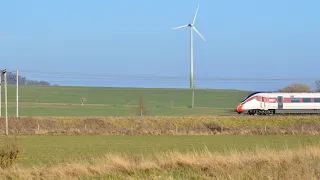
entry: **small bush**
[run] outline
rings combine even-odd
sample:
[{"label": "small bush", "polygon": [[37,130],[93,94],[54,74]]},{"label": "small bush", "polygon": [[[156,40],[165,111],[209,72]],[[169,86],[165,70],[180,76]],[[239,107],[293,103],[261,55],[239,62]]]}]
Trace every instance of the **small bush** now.
[{"label": "small bush", "polygon": [[16,140],[13,142],[6,139],[4,145],[5,143],[5,146],[0,148],[0,167],[1,169],[5,169],[12,166],[16,160],[19,153],[19,149]]}]

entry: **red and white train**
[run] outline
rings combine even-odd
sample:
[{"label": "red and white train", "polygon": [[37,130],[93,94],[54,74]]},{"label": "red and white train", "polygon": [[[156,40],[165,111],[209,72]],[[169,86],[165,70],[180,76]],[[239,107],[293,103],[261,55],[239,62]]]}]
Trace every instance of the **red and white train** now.
[{"label": "red and white train", "polygon": [[265,92],[255,92],[251,94],[244,98],[238,106],[236,110],[239,114],[244,113],[251,115],[264,115],[285,114],[298,114],[302,113],[311,114],[320,114],[320,93],[315,92],[297,93],[266,92]]}]

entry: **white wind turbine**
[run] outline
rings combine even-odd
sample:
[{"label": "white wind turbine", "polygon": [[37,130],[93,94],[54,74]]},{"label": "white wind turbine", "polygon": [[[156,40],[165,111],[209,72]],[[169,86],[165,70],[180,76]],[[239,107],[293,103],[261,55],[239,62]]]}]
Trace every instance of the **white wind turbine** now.
[{"label": "white wind turbine", "polygon": [[196,28],[195,25],[196,17],[198,12],[199,6],[198,4],[198,6],[196,10],[196,12],[193,19],[192,23],[185,25],[173,28],[172,30],[188,27],[190,27],[190,88],[192,88],[193,90],[192,103],[192,107],[194,106],[194,83],[193,66],[193,30],[205,41],[206,41],[205,39]]}]

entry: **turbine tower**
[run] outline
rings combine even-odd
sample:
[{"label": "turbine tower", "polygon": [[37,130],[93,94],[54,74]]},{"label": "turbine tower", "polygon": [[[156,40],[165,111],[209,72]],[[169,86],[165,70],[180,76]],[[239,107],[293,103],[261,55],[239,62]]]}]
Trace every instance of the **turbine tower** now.
[{"label": "turbine tower", "polygon": [[193,66],[193,30],[205,41],[206,41],[205,39],[196,28],[195,25],[196,17],[198,12],[199,6],[198,4],[198,6],[195,13],[194,17],[191,23],[186,25],[181,26],[173,28],[172,30],[180,29],[181,28],[190,27],[190,88],[192,88],[193,90],[192,103],[192,107],[194,106],[194,83]]}]

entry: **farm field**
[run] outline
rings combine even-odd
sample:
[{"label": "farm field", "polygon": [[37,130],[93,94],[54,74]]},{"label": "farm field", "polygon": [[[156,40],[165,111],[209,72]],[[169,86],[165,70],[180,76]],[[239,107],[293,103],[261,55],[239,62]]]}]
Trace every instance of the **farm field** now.
[{"label": "farm field", "polygon": [[[140,95],[143,99],[144,104],[148,111],[148,115],[154,116],[158,115],[200,115],[235,114],[234,110],[240,101],[251,92],[234,90],[222,90],[200,89],[195,89],[195,109],[188,108],[191,104],[191,99],[192,91],[189,89],[160,89],[138,88],[114,88],[92,87],[73,87],[51,86],[25,86],[19,85],[19,114],[22,116],[72,116],[132,116],[137,115]],[[16,86],[8,85],[8,115],[15,115],[16,109],[15,99],[16,97]],[[82,107],[80,98],[86,98]],[[2,97],[4,97],[4,91],[2,91]]]},{"label": "farm field", "polygon": [[[312,145],[320,143],[320,136],[271,136],[243,136],[239,135],[233,136],[114,136],[100,135],[92,136],[78,135],[76,136],[17,136],[17,141],[21,149],[21,155],[17,163],[25,167],[52,165],[55,164],[69,162],[74,162],[78,160],[83,160],[87,161],[91,158],[102,156],[106,154],[115,154],[141,155],[146,156],[169,151],[176,151],[184,153],[189,152],[196,152],[207,149],[211,152],[227,153],[231,151],[237,151],[241,152],[248,151],[252,151],[261,148],[269,148],[279,150],[286,148],[296,148],[308,145]],[[5,142],[3,135],[0,141]]]},{"label": "farm field", "polygon": [[[170,165],[171,161],[176,161],[187,165],[179,167],[174,166],[166,171],[170,175],[174,175],[179,172],[178,176],[191,177],[192,175],[187,173],[188,169],[194,174],[198,167],[192,165],[194,160],[190,159],[187,154],[207,159],[215,157],[209,153],[218,154],[215,156],[226,156],[227,167],[233,157],[241,154],[239,153],[255,153],[246,157],[249,161],[252,156],[257,156],[261,159],[265,153],[271,153],[271,156],[280,155],[271,151],[291,151],[309,146],[319,149],[320,136],[219,136],[107,136],[103,135],[99,136],[18,136],[17,139],[21,152],[14,170],[10,169],[1,171],[0,174],[8,176],[6,177],[20,176],[24,177],[28,176],[41,178],[57,175],[73,175],[78,177],[89,178],[93,176],[100,176],[105,178],[109,176],[122,176],[135,175],[134,170],[128,166],[135,166],[135,162],[129,163],[125,161],[131,161],[141,159],[145,160],[154,158],[158,158],[158,163]],[[146,179],[151,174],[161,174],[161,166],[152,171],[144,172],[138,176],[144,175]],[[167,153],[177,153],[173,159],[163,159]],[[107,172],[109,166],[112,168],[121,168],[116,171]],[[88,168],[90,165],[92,170],[98,168],[96,174],[95,171],[87,172]],[[121,174],[127,171],[134,171],[129,174]],[[302,151],[304,156],[308,155],[307,151]],[[293,156],[291,152],[284,154]],[[4,142],[4,137],[0,137],[1,141]],[[111,173],[120,170],[118,174]],[[199,172],[198,177],[204,174]],[[291,160],[286,157],[288,163]],[[96,167],[100,163],[100,168]],[[163,165],[164,171],[166,166]],[[187,155],[187,159],[183,160]],[[144,165],[148,168],[148,164]],[[54,179],[54,177],[49,178]]]},{"label": "farm field", "polygon": [[[17,136],[20,153],[14,166],[0,171],[0,176],[15,179],[23,179],[27,177],[34,179],[71,179],[75,178],[90,179],[125,179],[130,176],[134,179],[231,179],[282,179],[303,178],[316,179],[318,166],[320,175],[320,131],[319,116],[303,116],[281,117],[273,116],[259,117],[253,116],[249,117],[236,114],[234,110],[239,103],[249,92],[230,90],[196,90],[195,109],[189,108],[191,100],[191,91],[184,89],[95,88],[91,87],[68,87],[20,86],[19,118],[15,118],[15,86],[9,86],[9,131],[10,137]],[[149,113],[142,117],[137,116],[140,94]],[[0,117],[0,131],[4,132],[4,118]],[[86,97],[86,102],[81,107],[80,97]],[[4,142],[5,137],[1,136],[0,141]]]}]

